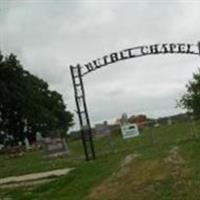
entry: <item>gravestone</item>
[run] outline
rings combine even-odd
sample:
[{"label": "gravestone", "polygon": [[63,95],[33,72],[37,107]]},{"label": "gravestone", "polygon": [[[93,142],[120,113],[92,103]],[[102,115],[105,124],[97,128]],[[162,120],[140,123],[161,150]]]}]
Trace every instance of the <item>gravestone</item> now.
[{"label": "gravestone", "polygon": [[128,115],[125,113],[123,113],[121,118],[120,123],[121,125],[125,125],[128,124]]},{"label": "gravestone", "polygon": [[4,145],[2,144],[0,144],[0,149],[1,151],[4,147]]},{"label": "gravestone", "polygon": [[43,144],[44,139],[42,135],[38,130],[36,133],[36,144],[37,148],[41,148]]},{"label": "gravestone", "polygon": [[56,157],[69,155],[69,150],[66,143],[64,139],[58,138],[54,138],[46,137],[43,142],[45,151],[46,153],[46,157],[49,158],[54,158]]},{"label": "gravestone", "polygon": [[110,135],[110,129],[108,125],[107,121],[105,121],[101,124],[96,124],[95,127],[96,136],[105,136]]},{"label": "gravestone", "polygon": [[26,137],[24,141],[26,149],[26,150],[30,150],[31,148],[28,138]]},{"label": "gravestone", "polygon": [[168,125],[172,125],[172,123],[173,123],[171,118],[168,118],[167,123]]},{"label": "gravestone", "polygon": [[107,140],[108,144],[112,150],[114,147],[114,145],[112,139],[112,132],[110,126],[109,126],[107,121],[105,121],[101,124],[96,124],[95,127],[96,136],[99,137],[103,137]]}]

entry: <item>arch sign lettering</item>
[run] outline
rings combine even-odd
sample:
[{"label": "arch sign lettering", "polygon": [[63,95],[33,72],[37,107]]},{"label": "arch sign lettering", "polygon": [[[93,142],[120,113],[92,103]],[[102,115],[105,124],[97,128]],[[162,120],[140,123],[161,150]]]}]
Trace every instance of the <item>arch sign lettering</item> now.
[{"label": "arch sign lettering", "polygon": [[100,68],[116,62],[138,57],[151,55],[166,54],[185,54],[196,55],[200,56],[200,41],[195,44],[187,43],[168,43],[148,45],[139,46],[122,50],[120,51],[109,54],[82,65],[78,64],[75,66],[70,66],[71,74],[74,88],[75,98],[80,126],[81,136],[86,160],[95,159],[95,152],[92,137],[92,132],[88,112],[86,104],[84,87],[83,80],[83,76],[87,75],[87,74]]}]

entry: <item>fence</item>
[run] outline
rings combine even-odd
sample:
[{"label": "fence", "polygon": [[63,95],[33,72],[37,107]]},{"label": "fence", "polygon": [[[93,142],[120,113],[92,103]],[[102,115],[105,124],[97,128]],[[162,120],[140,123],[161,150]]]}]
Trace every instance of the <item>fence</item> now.
[{"label": "fence", "polygon": [[[196,120],[191,118],[188,118],[182,121],[176,121],[172,122],[162,123],[155,125],[150,124],[143,127],[140,131],[139,136],[133,138],[127,139],[123,139],[119,128],[112,131],[112,133],[108,135],[104,134],[100,135],[94,133],[93,138],[95,149],[96,154],[97,158],[105,154],[120,152],[125,151],[135,151],[135,150],[147,148],[155,146],[161,149],[165,145],[177,145],[182,142],[186,142],[192,140],[196,140],[200,138],[200,120]],[[79,138],[75,140],[70,140],[68,143],[70,147],[71,155],[81,159],[84,158],[81,141]]]}]

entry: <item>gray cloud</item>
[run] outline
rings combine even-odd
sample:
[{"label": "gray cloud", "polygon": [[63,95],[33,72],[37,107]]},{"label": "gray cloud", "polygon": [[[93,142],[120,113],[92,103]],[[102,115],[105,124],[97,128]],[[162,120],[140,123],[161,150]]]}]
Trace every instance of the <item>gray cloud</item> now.
[{"label": "gray cloud", "polygon": [[[56,1],[16,1],[10,1],[0,0],[0,47],[4,53],[8,53],[12,52],[17,54],[25,68],[44,79],[49,83],[51,88],[56,90],[62,93],[70,111],[76,110],[74,101],[72,84],[69,69],[69,65],[79,63],[83,64],[91,60],[102,56],[111,52],[138,45],[165,42],[195,42],[199,41],[200,29],[198,25],[200,15],[199,11],[200,5],[199,1],[145,1],[100,1],[96,0],[80,1],[72,1],[68,0]],[[91,117],[93,122],[100,121],[106,119],[112,119],[124,112],[131,114],[144,113],[156,117],[179,112],[180,110],[175,109],[175,100],[180,97],[184,90],[184,86],[192,76],[192,74],[199,65],[199,57],[189,56],[154,56],[134,59],[118,63],[108,66],[88,75],[84,78],[88,105]]]}]

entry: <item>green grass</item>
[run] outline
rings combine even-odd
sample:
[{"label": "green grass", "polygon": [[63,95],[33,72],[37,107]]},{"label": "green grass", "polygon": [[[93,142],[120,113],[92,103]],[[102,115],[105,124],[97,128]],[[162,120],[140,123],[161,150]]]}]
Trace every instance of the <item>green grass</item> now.
[{"label": "green grass", "polygon": [[[199,137],[200,131],[200,124],[198,121],[194,127],[190,122],[185,123],[177,123],[170,126],[164,125],[157,128],[146,128],[139,137],[128,140],[122,140],[118,134],[114,135],[112,140],[113,144],[113,148],[111,148],[106,138],[95,139],[95,145],[97,153],[97,160],[89,162],[83,161],[82,147],[80,141],[70,141],[69,145],[71,150],[71,156],[66,159],[63,158],[47,161],[42,158],[41,152],[34,152],[27,154],[23,157],[19,158],[10,159],[0,156],[0,176],[5,177],[9,175],[23,174],[28,172],[43,171],[55,168],[71,167],[75,165],[76,169],[71,172],[67,175],[52,182],[36,186],[26,188],[21,187],[13,189],[0,189],[0,199],[7,197],[16,200],[70,200],[122,200],[126,199],[143,200],[196,200],[200,199],[200,141]],[[168,157],[170,150],[174,147],[178,147],[180,155],[184,161],[184,165],[178,168],[181,174],[180,176],[174,175],[173,174],[177,167],[164,163],[164,159]],[[140,156],[127,168],[127,172],[121,177],[117,177],[113,175],[119,171],[121,162],[125,156],[136,152]]]},{"label": "green grass", "polygon": [[48,159],[44,158],[44,156],[43,152],[39,151],[34,151],[36,152],[29,152],[25,153],[22,157],[10,158],[9,157],[5,155],[1,155],[0,158],[0,178],[11,176],[21,175],[30,173],[46,171],[61,168],[71,167],[75,167],[81,161],[71,159],[71,157],[67,158],[68,157],[63,157],[55,159]]},{"label": "green grass", "polygon": [[91,188],[96,185],[102,180],[110,175],[117,167],[118,161],[122,158],[122,154],[113,155],[105,156],[98,158],[98,160],[89,162],[85,162],[81,163],[79,167],[73,171],[68,175],[50,183],[44,184],[40,186],[34,187],[28,190],[26,188],[2,190],[2,197],[6,196],[13,197],[17,200],[30,199],[38,199],[36,200],[45,199],[68,199],[72,200],[79,199],[84,199],[87,195],[90,189]]}]

